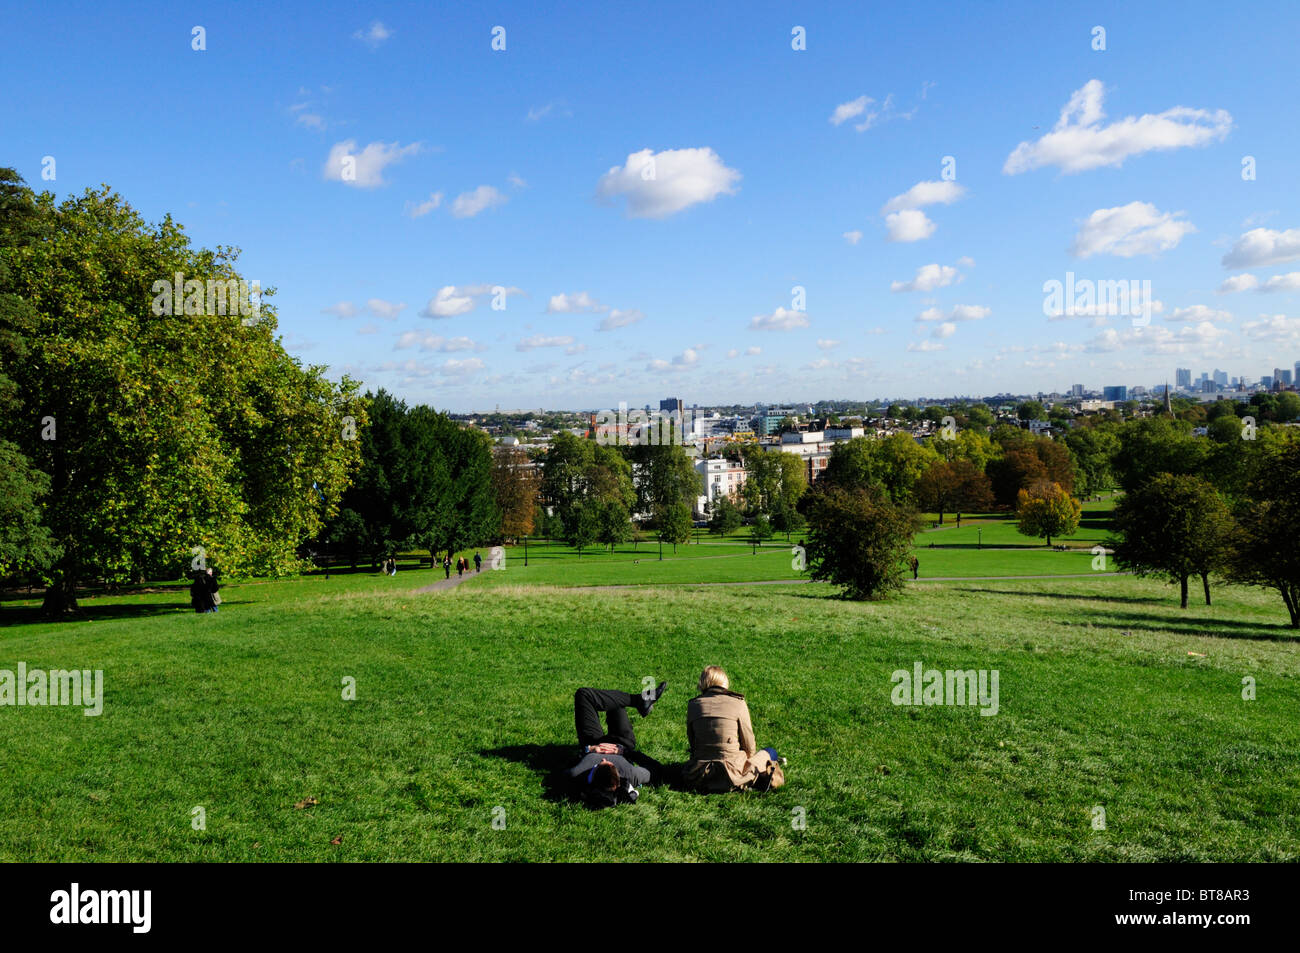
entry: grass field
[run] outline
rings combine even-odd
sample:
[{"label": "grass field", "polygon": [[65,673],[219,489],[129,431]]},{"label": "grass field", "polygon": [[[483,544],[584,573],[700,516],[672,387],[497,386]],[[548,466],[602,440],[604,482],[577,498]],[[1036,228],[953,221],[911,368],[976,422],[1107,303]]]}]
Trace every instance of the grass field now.
[{"label": "grass field", "polygon": [[[444,574],[429,570],[227,583],[218,615],[195,615],[182,590],[86,599],[87,621],[47,625],[17,599],[0,607],[0,667],[104,669],[104,714],[86,718],[78,708],[0,708],[0,860],[1300,860],[1300,645],[1275,594],[1219,586],[1213,606],[1179,610],[1171,586],[1124,576],[917,583],[886,603],[849,603],[821,584],[708,587],[689,582],[792,577],[785,546],[753,556],[737,541],[679,547],[678,560],[531,551],[527,570],[512,549],[503,572],[485,571],[450,591],[413,593]],[[639,691],[643,676],[668,679],[670,690],[648,720],[633,719],[644,751],[666,763],[685,757],[684,710],[701,666],[721,663],[750,702],[759,741],[790,757],[787,787],[767,795],[704,796],[646,788],[638,804],[595,814],[562,799],[547,776],[573,759],[572,693],[581,684]],[[998,670],[999,713],[984,718],[977,707],[895,706],[891,672],[923,667]],[[977,527],[918,535],[923,576],[944,559],[962,576],[1001,575],[1006,567],[1088,572],[1090,553],[927,547],[931,537],[960,541]],[[1001,522],[983,523],[984,546],[1032,543]],[[647,583],[659,587],[573,592],[560,586]],[[1257,699],[1242,700],[1242,679],[1255,679]],[[342,699],[344,677],[356,678],[356,700]],[[206,811],[206,831],[191,827],[195,807]],[[1097,807],[1105,809],[1105,830],[1092,826]]]}]

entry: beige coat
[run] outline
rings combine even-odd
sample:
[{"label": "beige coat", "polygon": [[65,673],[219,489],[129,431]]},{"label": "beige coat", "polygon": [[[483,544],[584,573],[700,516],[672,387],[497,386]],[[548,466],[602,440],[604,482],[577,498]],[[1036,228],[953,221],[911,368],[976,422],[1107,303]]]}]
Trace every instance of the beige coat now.
[{"label": "beige coat", "polygon": [[747,788],[771,760],[767,752],[757,750],[749,711],[743,695],[715,687],[688,702],[687,733],[691,756],[682,772],[686,785],[704,791],[721,792]]}]

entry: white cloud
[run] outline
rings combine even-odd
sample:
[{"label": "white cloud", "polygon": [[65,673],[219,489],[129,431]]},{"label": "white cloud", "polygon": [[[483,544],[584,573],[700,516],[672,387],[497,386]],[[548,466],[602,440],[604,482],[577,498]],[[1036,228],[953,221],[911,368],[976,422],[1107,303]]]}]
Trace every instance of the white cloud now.
[{"label": "white cloud", "polygon": [[646,366],[646,370],[659,372],[668,371],[681,371],[689,369],[698,362],[698,354],[696,350],[691,348],[686,348],[681,354],[668,361],[659,359],[653,360]]},{"label": "white cloud", "polygon": [[690,148],[653,153],[649,148],[629,155],[624,165],[611,168],[597,183],[597,196],[604,201],[611,201],[619,196],[626,196],[628,216],[638,218],[664,218],[699,203],[709,202],[723,194],[734,194],[741,175],[737,170],[728,168],[711,148]]},{"label": "white cloud", "polygon": [[1092,353],[1107,353],[1128,349],[1141,350],[1149,354],[1207,354],[1210,349],[1217,351],[1222,348],[1222,339],[1232,333],[1215,326],[1212,322],[1205,321],[1197,323],[1188,323],[1175,330],[1157,325],[1139,328],[1127,328],[1120,330],[1109,328],[1102,331],[1085,346],[1085,351]]},{"label": "white cloud", "polygon": [[965,188],[953,181],[943,180],[920,181],[904,193],[894,196],[881,209],[881,214],[910,209],[917,209],[936,204],[948,205],[960,199],[965,193]]},{"label": "white cloud", "polygon": [[1207,321],[1215,321],[1224,322],[1233,320],[1233,315],[1227,311],[1212,309],[1204,305],[1199,304],[1183,308],[1175,308],[1163,319],[1169,322],[1190,322],[1199,323]]},{"label": "white cloud", "polygon": [[864,95],[851,101],[838,105],[828,120],[831,124],[837,126],[848,120],[861,115],[874,100]]},{"label": "white cloud", "polygon": [[864,234],[859,230],[853,230],[843,233],[843,237],[849,244],[854,245],[858,244]]},{"label": "white cloud", "polygon": [[367,145],[360,153],[356,153],[356,140],[349,139],[335,144],[331,149],[323,169],[323,175],[326,180],[342,182],[347,185],[359,188],[375,188],[385,184],[383,173],[386,167],[420,151],[422,146],[419,142],[403,147],[397,142],[389,144],[377,141]]},{"label": "white cloud", "polygon": [[1257,227],[1243,234],[1222,261],[1223,266],[1233,270],[1250,267],[1262,267],[1300,259],[1300,229],[1280,231]]},{"label": "white cloud", "polygon": [[948,286],[962,279],[956,267],[934,263],[921,266],[912,280],[907,282],[893,281],[890,287],[892,292],[922,291],[926,292],[939,288]]},{"label": "white cloud", "polygon": [[1292,344],[1300,343],[1300,317],[1290,317],[1280,314],[1270,316],[1261,316],[1260,320],[1242,323],[1242,329],[1245,334],[1253,339]]},{"label": "white cloud", "polygon": [[562,313],[595,312],[606,310],[604,306],[594,299],[585,290],[571,295],[563,293],[555,295],[550,298],[546,309],[547,313]]},{"label": "white cloud", "polygon": [[837,347],[842,343],[838,340],[830,339],[818,339],[816,344],[819,349],[826,350],[831,350]]},{"label": "white cloud", "polygon": [[326,308],[322,309],[322,313],[329,314],[333,314],[342,319],[349,319],[354,317],[360,312],[356,305],[349,301],[341,301],[336,304]]},{"label": "white cloud", "polygon": [[1271,277],[1260,288],[1260,292],[1275,292],[1300,290],[1300,272],[1291,272],[1286,274]]},{"label": "white cloud", "polygon": [[454,286],[443,286],[428,303],[421,313],[423,316],[437,318],[450,317],[466,313],[473,310],[475,303],[472,296]]},{"label": "white cloud", "polygon": [[934,352],[946,350],[946,345],[941,344],[931,340],[924,340],[924,341],[908,343],[907,351],[912,352]]},{"label": "white cloud", "polygon": [[451,209],[453,216],[460,218],[473,217],[488,209],[505,204],[509,200],[506,196],[494,187],[489,185],[481,185],[472,191],[463,193],[456,198],[452,204]]},{"label": "white cloud", "polygon": [[941,339],[949,337],[956,332],[956,324],[952,322],[943,322],[937,326],[932,333],[932,337]]},{"label": "white cloud", "polygon": [[1240,275],[1232,276],[1225,280],[1217,290],[1219,294],[1231,293],[1256,289],[1259,285],[1259,279],[1253,274],[1246,273]]},{"label": "white cloud", "polygon": [[1074,240],[1069,252],[1076,257],[1086,258],[1096,254],[1110,254],[1122,257],[1133,257],[1137,255],[1151,255],[1176,247],[1185,235],[1195,232],[1195,227],[1189,222],[1180,218],[1184,212],[1161,213],[1153,204],[1135,201],[1123,206],[1096,210],[1085,220]]},{"label": "white cloud", "polygon": [[511,172],[507,178],[508,183],[512,186],[519,189],[526,188],[527,182],[521,177],[517,173]]},{"label": "white cloud", "polygon": [[387,320],[393,320],[407,307],[406,302],[394,303],[378,298],[367,299],[367,307],[372,315]]},{"label": "white cloud", "polygon": [[778,306],[772,314],[755,316],[751,319],[750,328],[754,330],[769,330],[786,331],[809,326],[809,320],[805,312],[789,310]]},{"label": "white cloud", "polygon": [[449,359],[437,368],[439,375],[453,377],[468,377],[484,369],[486,364],[479,358],[467,358],[465,359]]},{"label": "white cloud", "polygon": [[385,26],[381,21],[376,20],[371,23],[369,27],[355,32],[353,38],[362,41],[373,49],[377,47],[392,36],[394,32]]},{"label": "white cloud", "polygon": [[887,240],[894,242],[912,242],[926,239],[934,233],[936,226],[921,210],[904,210],[886,215]]},{"label": "white cloud", "polygon": [[318,114],[302,112],[298,114],[295,119],[296,123],[322,131],[325,127],[325,122],[322,116]]},{"label": "white cloud", "polygon": [[634,324],[644,319],[644,313],[636,309],[621,310],[613,308],[602,320],[597,331],[608,331]]},{"label": "white cloud", "polygon": [[1004,174],[1013,175],[1046,166],[1057,166],[1063,173],[1070,174],[1107,166],[1120,166],[1126,158],[1151,151],[1204,145],[1216,139],[1222,141],[1232,127],[1232,116],[1223,109],[1213,111],[1176,106],[1157,114],[1145,114],[1140,117],[1130,116],[1107,125],[1102,125],[1105,90],[1101,81],[1093,79],[1072,94],[1053,129],[1035,142],[1021,142],[1008,157],[1003,168]]},{"label": "white cloud", "polygon": [[571,347],[575,342],[574,338],[568,335],[558,336],[534,335],[520,341],[516,346],[517,351],[530,351],[538,348],[551,347]]},{"label": "white cloud", "polygon": [[552,115],[565,117],[569,117],[573,114],[559,101],[550,102],[543,106],[530,108],[527,115],[527,119],[534,122]]},{"label": "white cloud", "polygon": [[428,199],[419,203],[407,202],[404,213],[412,218],[418,218],[428,214],[439,207],[443,199],[443,193],[439,191],[430,194]]},{"label": "white cloud", "polygon": [[449,338],[412,329],[400,335],[393,349],[402,350],[417,345],[421,351],[453,352],[486,350],[486,345],[480,344],[465,336]]},{"label": "white cloud", "polygon": [[914,320],[918,322],[937,322],[942,321],[961,322],[981,320],[991,314],[991,309],[985,306],[969,305],[958,305],[946,313],[935,307],[928,308],[919,313]]}]

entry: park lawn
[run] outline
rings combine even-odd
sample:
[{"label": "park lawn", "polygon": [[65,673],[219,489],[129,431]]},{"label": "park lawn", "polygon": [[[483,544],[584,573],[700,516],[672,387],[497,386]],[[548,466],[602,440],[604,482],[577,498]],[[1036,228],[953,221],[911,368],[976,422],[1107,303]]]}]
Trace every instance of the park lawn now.
[{"label": "park lawn", "polygon": [[[1179,610],[1171,586],[1132,578],[922,583],[884,603],[845,603],[823,585],[653,589],[579,593],[544,587],[487,585],[488,571],[453,590],[416,595],[410,589],[438,577],[426,570],[392,579],[338,576],[226,588],[231,597],[216,616],[158,610],[149,602],[104,604],[97,622],[11,625],[0,630],[0,667],[103,668],[106,705],[97,719],[68,708],[0,708],[0,738],[9,770],[0,774],[0,860],[1295,860],[1300,859],[1299,641],[1273,593],[1221,587],[1214,607]],[[572,757],[572,690],[583,684],[639,690],[645,677],[668,679],[671,689],[648,720],[634,719],[644,750],[665,762],[684,755],[684,709],[699,668],[722,663],[749,699],[760,744],[775,744],[790,760],[787,787],[768,795],[703,796],[646,788],[638,804],[596,814],[558,798],[545,777]],[[908,707],[891,705],[891,673],[920,661],[926,667],[999,670],[999,712],[990,718],[973,707]],[[356,701],[340,697],[344,676],[356,678]],[[206,810],[206,831],[191,828],[192,809]],[[1242,679],[1256,680],[1257,699],[1242,700]],[[1105,809],[1105,830],[1092,827],[1097,806]]]}]

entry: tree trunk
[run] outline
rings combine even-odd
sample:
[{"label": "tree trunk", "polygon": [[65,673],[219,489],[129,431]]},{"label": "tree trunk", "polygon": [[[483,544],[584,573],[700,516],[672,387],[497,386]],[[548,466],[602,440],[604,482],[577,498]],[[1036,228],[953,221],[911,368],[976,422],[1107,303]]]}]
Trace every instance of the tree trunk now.
[{"label": "tree trunk", "polygon": [[1181,596],[1181,608],[1185,610],[1188,606],[1188,576],[1183,574],[1180,578]]},{"label": "tree trunk", "polygon": [[1205,600],[1205,604],[1210,607],[1211,603],[1211,596],[1207,573],[1202,573],[1201,576],[1203,584]]},{"label": "tree trunk", "polygon": [[50,585],[45,590],[42,607],[42,613],[46,618],[57,619],[79,611],[76,594],[76,580],[71,569],[57,569]]},{"label": "tree trunk", "polygon": [[1052,544],[1050,534],[1045,538],[1047,539],[1047,543],[1046,543],[1049,547],[1050,548]]}]

